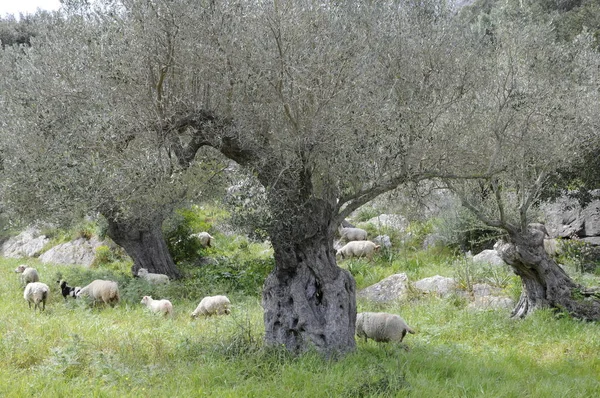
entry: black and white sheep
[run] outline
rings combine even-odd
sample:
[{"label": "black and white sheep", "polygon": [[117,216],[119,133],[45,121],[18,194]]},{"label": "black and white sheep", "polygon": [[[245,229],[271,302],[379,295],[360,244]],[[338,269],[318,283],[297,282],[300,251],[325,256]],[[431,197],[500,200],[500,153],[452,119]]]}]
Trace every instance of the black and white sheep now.
[{"label": "black and white sheep", "polygon": [[226,296],[220,295],[215,296],[208,296],[203,298],[200,302],[195,310],[191,313],[191,317],[195,318],[200,315],[207,316],[215,315],[230,314],[230,300]]},{"label": "black and white sheep", "polygon": [[153,313],[161,313],[165,316],[173,316],[173,307],[172,303],[168,300],[164,299],[159,300],[155,300],[150,296],[144,296],[141,301],[141,305],[142,304],[146,305]]},{"label": "black and white sheep", "polygon": [[358,257],[367,257],[370,261],[372,258],[374,253],[380,249],[380,245],[376,245],[376,244],[370,241],[350,241],[336,252],[336,256],[340,255],[343,259],[347,258]]},{"label": "black and white sheep", "polygon": [[31,304],[34,303],[34,312],[41,305],[40,311],[45,311],[45,304],[49,296],[49,288],[46,284],[39,282],[31,282],[26,285],[23,296],[28,303],[29,308],[31,308]]},{"label": "black and white sheep", "polygon": [[356,321],[356,335],[359,337],[364,337],[365,341],[369,338],[377,342],[401,342],[407,333],[415,334],[415,331],[407,325],[403,318],[398,315],[382,312],[363,312],[357,314]]},{"label": "black and white sheep", "polygon": [[144,268],[140,268],[137,273],[138,277],[139,277],[146,280],[147,281],[152,284],[166,284],[170,281],[168,276],[164,274],[152,273],[148,272],[148,270]]},{"label": "black and white sheep", "polygon": [[101,302],[111,305],[113,307],[119,302],[120,298],[118,286],[117,282],[106,280],[95,280],[81,289],[76,295],[76,297],[90,297],[94,303]]},{"label": "black and white sheep", "polygon": [[350,227],[346,228],[341,225],[338,230],[340,236],[340,240],[345,240],[346,242],[355,241],[363,241],[367,240],[367,231],[363,229],[359,228]]},{"label": "black and white sheep", "polygon": [[36,269],[28,266],[24,264],[17,266],[14,272],[19,274],[20,281],[23,287],[24,287],[29,283],[35,282],[39,282],[39,275]]},{"label": "black and white sheep", "polygon": [[58,283],[61,290],[61,294],[66,301],[68,296],[69,297],[77,298],[77,294],[81,289],[81,287],[74,287],[68,286],[67,282],[64,280],[58,280],[57,283]]}]

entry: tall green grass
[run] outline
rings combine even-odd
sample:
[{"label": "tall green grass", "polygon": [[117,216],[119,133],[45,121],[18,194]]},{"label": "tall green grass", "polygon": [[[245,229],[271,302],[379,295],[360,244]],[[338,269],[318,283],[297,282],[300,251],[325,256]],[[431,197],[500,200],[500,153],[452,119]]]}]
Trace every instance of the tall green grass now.
[{"label": "tall green grass", "polygon": [[[462,300],[427,297],[385,305],[359,301],[358,309],[400,313],[418,333],[405,338],[409,351],[398,345],[358,341],[356,351],[338,360],[327,360],[313,352],[296,358],[280,348],[263,346],[264,329],[259,294],[234,290],[234,285],[219,280],[212,286],[194,281],[212,281],[205,273],[216,272],[215,267],[186,269],[190,279],[172,282],[169,287],[155,287],[121,273],[101,268],[86,271],[76,267],[45,265],[32,260],[0,259],[0,397],[421,397],[600,397],[600,326],[595,323],[584,323],[564,317],[558,318],[548,311],[539,311],[525,320],[510,320],[508,310],[470,311]],[[354,260],[342,263],[345,268],[354,267],[361,286],[393,273],[405,271],[412,276],[429,276],[440,273],[453,277],[454,258],[443,253],[415,253],[400,255],[390,261],[380,257],[373,262]],[[123,300],[116,308],[90,308],[85,302],[71,299],[65,303],[54,280],[59,273],[73,285],[82,285],[97,277],[115,278],[121,284]],[[23,262],[36,266],[43,281],[51,287],[51,296],[44,313],[35,313],[26,306],[14,267]],[[233,299],[233,315],[192,320],[189,316],[203,295],[224,292]],[[148,313],[139,302],[147,292],[158,298],[169,298],[175,306],[175,316],[169,320]]]}]

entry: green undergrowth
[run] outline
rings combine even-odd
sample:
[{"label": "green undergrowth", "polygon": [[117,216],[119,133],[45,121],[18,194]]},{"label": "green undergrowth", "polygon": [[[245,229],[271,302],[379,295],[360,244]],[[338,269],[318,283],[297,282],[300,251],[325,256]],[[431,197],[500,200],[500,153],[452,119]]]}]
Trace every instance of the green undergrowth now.
[{"label": "green undergrowth", "polygon": [[[590,397],[600,395],[599,325],[556,316],[549,311],[539,311],[524,320],[510,320],[508,310],[472,311],[463,297],[440,298],[435,296],[409,295],[408,300],[390,304],[377,304],[360,299],[357,303],[358,311],[385,311],[401,314],[417,333],[406,337],[403,345],[358,341],[356,350],[339,359],[327,359],[310,352],[296,358],[281,348],[264,346],[263,310],[260,305],[260,286],[273,265],[269,247],[240,238],[230,237],[205,250],[207,264],[180,264],[186,278],[161,286],[153,286],[120,270],[100,265],[92,269],[70,266],[45,265],[33,260],[0,259],[0,345],[0,397],[37,397],[58,396],[81,397],[429,397]],[[348,260],[339,264],[356,275],[357,290],[394,273],[406,272],[410,280],[436,275],[456,277],[460,268],[474,280],[485,279],[485,268],[471,268],[446,250],[432,249],[427,251],[410,250],[395,253],[392,259],[379,255],[372,260]],[[122,300],[115,308],[91,307],[84,301],[71,299],[64,301],[56,283],[58,277],[66,278],[71,286],[83,285],[96,278],[117,280],[120,287]],[[36,267],[43,281],[51,287],[51,295],[44,314],[27,309],[14,267],[24,262]],[[211,294],[227,294],[232,302],[232,316],[192,319],[190,315],[202,297]],[[172,300],[176,315],[167,319],[150,314],[139,302],[145,294]],[[520,281],[509,278],[505,291],[513,290]]]}]

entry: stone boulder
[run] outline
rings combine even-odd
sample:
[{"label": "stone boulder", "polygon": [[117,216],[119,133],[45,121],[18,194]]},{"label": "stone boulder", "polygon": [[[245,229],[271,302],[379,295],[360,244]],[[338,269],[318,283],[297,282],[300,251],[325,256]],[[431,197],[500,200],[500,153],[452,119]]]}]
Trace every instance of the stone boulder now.
[{"label": "stone boulder", "polygon": [[546,203],[540,206],[545,216],[545,225],[549,236],[555,238],[559,237],[563,238],[581,234],[583,233],[583,220],[581,216],[581,208],[578,202],[574,199],[566,197],[562,197],[551,203]]},{"label": "stone boulder", "polygon": [[37,229],[35,228],[29,228],[15,236],[10,238],[2,244],[1,250],[4,257],[14,258],[27,257],[36,257],[42,249],[50,240]]},{"label": "stone boulder", "polygon": [[74,265],[81,265],[87,267],[91,266],[95,258],[96,249],[103,244],[103,243],[95,238],[88,240],[84,238],[80,238],[73,241],[57,245],[40,256],[39,258],[42,263],[48,263]]},{"label": "stone boulder", "polygon": [[[600,237],[600,199],[594,199],[583,208],[576,199],[567,196],[563,196],[550,203],[544,203],[541,208],[544,215],[546,228],[550,237],[555,238],[570,238],[574,237],[583,238]],[[597,190],[591,193],[597,198],[600,198],[600,191]],[[592,242],[596,243],[598,242],[592,239]]]},{"label": "stone boulder", "polygon": [[581,212],[581,218],[583,219],[584,235],[585,237],[589,237],[600,236],[600,200],[594,200],[584,208]]},{"label": "stone boulder", "polygon": [[408,276],[404,273],[395,274],[388,277],[375,284],[363,289],[357,293],[357,297],[383,303],[401,299],[405,297],[409,288]]},{"label": "stone boulder", "polygon": [[598,237],[586,237],[582,239],[585,242],[591,245],[596,246],[600,246],[600,236],[596,236]]},{"label": "stone boulder", "polygon": [[379,245],[384,248],[390,248],[392,245],[390,238],[388,235],[379,235],[373,239],[372,240],[375,244]]},{"label": "stone boulder", "polygon": [[424,293],[433,293],[438,295],[442,297],[445,297],[457,292],[458,287],[455,279],[453,278],[436,275],[436,276],[425,278],[415,282],[412,284],[413,288],[414,288]]},{"label": "stone boulder", "polygon": [[502,266],[506,264],[499,255],[496,250],[484,250],[476,255],[472,257],[472,261],[477,264],[488,264],[498,266]]}]

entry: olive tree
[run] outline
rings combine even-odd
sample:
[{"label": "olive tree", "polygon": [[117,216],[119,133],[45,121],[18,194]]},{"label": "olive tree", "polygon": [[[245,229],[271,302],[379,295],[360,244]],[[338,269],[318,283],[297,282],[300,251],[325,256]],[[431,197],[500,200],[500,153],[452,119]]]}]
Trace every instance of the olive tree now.
[{"label": "olive tree", "polygon": [[213,180],[220,164],[209,153],[202,157],[205,161],[183,166],[176,161],[165,137],[164,124],[181,101],[189,101],[202,96],[202,87],[177,67],[173,57],[180,49],[178,26],[174,23],[186,9],[179,7],[160,9],[150,2],[144,7],[131,8],[134,2],[107,2],[94,8],[85,2],[72,2],[63,11],[40,20],[31,47],[15,46],[2,51],[2,140],[4,184],[2,201],[28,219],[62,220],[98,212],[108,220],[108,235],[134,259],[133,273],[142,267],[174,277],[181,276],[168,251],[161,229],[162,222],[178,203],[209,188],[205,182]]},{"label": "olive tree", "polygon": [[[435,142],[431,135],[437,119],[462,101],[471,86],[469,69],[475,66],[468,54],[468,41],[452,23],[451,15],[441,2],[430,2],[431,7],[413,7],[402,2],[350,2],[326,4],[309,1],[289,2],[240,2],[215,3],[211,27],[214,37],[202,32],[193,41],[208,55],[207,45],[215,52],[210,61],[217,76],[209,81],[211,92],[221,91],[208,110],[186,110],[173,118],[171,132],[179,159],[183,162],[192,161],[198,148],[210,146],[251,170],[264,187],[270,214],[267,230],[274,248],[275,268],[265,282],[262,297],[265,326],[265,339],[268,344],[283,345],[295,353],[313,347],[327,353],[345,352],[354,348],[355,304],[355,282],[347,271],[338,267],[332,245],[334,233],[344,218],[365,203],[411,179],[424,176],[422,165]],[[225,85],[219,88],[211,82],[224,78]]]},{"label": "olive tree", "polygon": [[583,146],[598,136],[600,107],[599,94],[599,53],[593,50],[593,38],[583,35],[573,43],[555,44],[551,30],[530,20],[527,11],[518,7],[492,12],[493,35],[486,37],[488,43],[481,47],[478,74],[479,88],[473,91],[473,100],[470,108],[449,119],[441,126],[449,136],[454,138],[438,156],[446,159],[438,173],[444,176],[448,186],[461,197],[463,204],[487,225],[505,231],[508,241],[497,247],[502,257],[522,279],[522,291],[520,299],[512,313],[513,317],[524,317],[537,308],[553,308],[565,311],[580,319],[600,319],[600,296],[578,284],[544,251],[543,240],[547,233],[537,209],[542,192],[556,171],[579,161],[585,152]]}]

